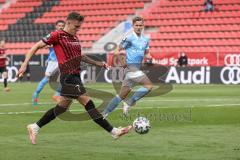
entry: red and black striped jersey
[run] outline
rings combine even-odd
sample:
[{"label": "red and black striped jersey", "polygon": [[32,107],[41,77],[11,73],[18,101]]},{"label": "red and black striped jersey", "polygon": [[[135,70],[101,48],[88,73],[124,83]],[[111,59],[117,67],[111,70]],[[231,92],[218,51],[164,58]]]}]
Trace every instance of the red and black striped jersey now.
[{"label": "red and black striped jersey", "polygon": [[43,42],[49,45],[52,45],[56,54],[57,60],[58,60],[59,68],[61,73],[65,73],[69,74],[74,73],[78,73],[80,72],[81,54],[81,45],[79,40],[77,36],[74,36],[62,30],[57,30],[52,32],[42,39]]},{"label": "red and black striped jersey", "polygon": [[0,48],[0,67],[6,67],[6,57],[4,57],[5,55],[5,49],[4,48]]}]

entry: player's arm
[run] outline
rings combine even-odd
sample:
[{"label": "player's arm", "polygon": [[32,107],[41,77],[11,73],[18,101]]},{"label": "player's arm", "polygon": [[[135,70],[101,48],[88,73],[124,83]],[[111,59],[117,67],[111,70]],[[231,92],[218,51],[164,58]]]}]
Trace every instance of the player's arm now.
[{"label": "player's arm", "polygon": [[32,47],[27,53],[25,57],[25,59],[21,66],[19,70],[18,75],[20,77],[23,75],[26,70],[28,63],[33,55],[40,49],[46,46],[48,44],[44,43],[41,39],[39,42],[35,43]]},{"label": "player's arm", "polygon": [[96,61],[89,57],[85,55],[82,55],[82,60],[83,62],[91,64],[96,66],[103,67],[106,69],[110,68],[109,67],[107,63],[103,61]]},{"label": "player's arm", "polygon": [[126,67],[127,65],[126,61],[126,57],[121,54],[120,55],[121,51],[126,50],[132,46],[132,44],[131,39],[127,36],[123,38],[119,45],[115,54],[120,63],[120,64],[122,67]]},{"label": "player's arm", "polygon": [[23,63],[23,64],[27,65],[33,55],[40,49],[48,45],[41,40],[39,42],[35,43],[32,47],[27,53],[25,57],[25,59]]},{"label": "player's arm", "polygon": [[148,64],[152,64],[152,57],[149,51],[149,39],[147,39],[147,43],[145,47],[147,47],[145,49],[144,56],[145,62]]},{"label": "player's arm", "polygon": [[124,55],[120,54],[121,52],[122,51],[126,49],[121,45],[120,44],[117,50],[117,54],[116,54],[121,66],[124,67],[126,67],[126,60]]}]

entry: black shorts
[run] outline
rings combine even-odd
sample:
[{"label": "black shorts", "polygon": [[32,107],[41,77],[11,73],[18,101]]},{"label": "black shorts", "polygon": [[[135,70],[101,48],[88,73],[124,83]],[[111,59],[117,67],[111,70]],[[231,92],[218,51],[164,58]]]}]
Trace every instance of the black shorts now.
[{"label": "black shorts", "polygon": [[7,71],[6,67],[0,67],[0,73],[7,72]]},{"label": "black shorts", "polygon": [[61,88],[61,96],[63,96],[76,99],[77,98],[81,95],[85,93],[86,93],[86,91],[82,83],[80,76],[80,74],[61,74],[60,78]]}]

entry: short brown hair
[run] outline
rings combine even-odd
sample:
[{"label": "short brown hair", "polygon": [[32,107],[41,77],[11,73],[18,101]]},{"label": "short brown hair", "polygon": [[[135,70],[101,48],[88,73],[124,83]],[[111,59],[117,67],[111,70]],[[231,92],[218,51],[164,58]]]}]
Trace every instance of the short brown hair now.
[{"label": "short brown hair", "polygon": [[140,21],[144,22],[144,19],[142,17],[138,16],[137,16],[133,18],[132,23],[133,25],[136,21]]},{"label": "short brown hair", "polygon": [[84,16],[79,14],[78,12],[72,12],[68,14],[67,19],[68,20],[73,20],[84,21]]}]

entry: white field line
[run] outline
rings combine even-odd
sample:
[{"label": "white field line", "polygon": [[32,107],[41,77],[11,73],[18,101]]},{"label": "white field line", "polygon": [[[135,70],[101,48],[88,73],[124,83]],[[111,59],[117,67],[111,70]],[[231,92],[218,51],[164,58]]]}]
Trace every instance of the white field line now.
[{"label": "white field line", "polygon": [[[0,104],[0,107],[4,107],[15,106],[21,106],[32,105],[32,103],[27,102],[25,103],[14,103],[4,104]],[[53,102],[42,102],[38,104],[42,105],[53,104],[56,104]]]},{"label": "white field line", "polygon": [[215,107],[228,106],[240,106],[240,102],[239,104],[215,104],[205,105],[208,107]]},{"label": "white field line", "polygon": [[[141,100],[140,104],[141,103],[148,102],[198,102],[207,101],[205,102],[210,101],[239,101],[240,104],[240,99],[235,98],[237,99],[226,98],[224,99],[225,98],[209,99],[187,99],[181,98],[183,99],[145,99]],[[14,103],[0,104],[0,107],[17,106],[33,105],[32,104],[32,103],[27,102],[25,103]],[[54,102],[43,102],[39,103],[39,105],[42,105],[55,104]],[[99,102],[99,103],[103,101],[98,100],[94,100],[94,102]],[[77,103],[79,102],[75,102],[73,103]]]},{"label": "white field line", "polygon": [[[204,108],[202,107],[210,108],[224,106],[240,106],[240,102],[239,104],[213,104],[209,105],[195,106],[191,105],[193,106],[185,106],[169,107],[162,107],[158,106],[154,107],[134,107],[131,109],[136,110],[153,109],[159,109],[176,108]],[[19,112],[0,112],[0,115],[11,115],[24,114],[28,114],[45,113],[46,111],[46,110],[44,111],[35,111]],[[75,112],[86,111],[83,109],[72,109],[74,110],[70,110],[70,112]],[[117,108],[117,110],[121,110],[123,108]]]}]

